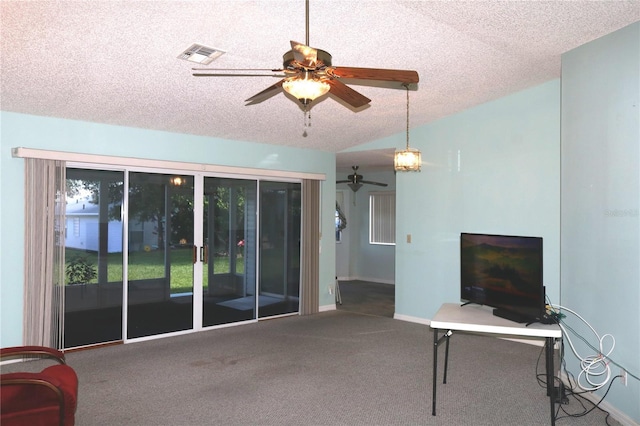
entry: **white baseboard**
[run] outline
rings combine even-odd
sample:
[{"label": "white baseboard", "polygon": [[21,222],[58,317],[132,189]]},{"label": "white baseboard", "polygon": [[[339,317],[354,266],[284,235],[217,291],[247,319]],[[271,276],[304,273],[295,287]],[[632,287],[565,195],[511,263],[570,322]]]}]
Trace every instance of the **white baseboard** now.
[{"label": "white baseboard", "polygon": [[[540,338],[522,339],[524,338],[513,338],[501,337],[502,339],[515,342],[527,344],[542,347],[545,345],[545,340]],[[556,343],[556,348],[558,347]]]},{"label": "white baseboard", "polygon": [[354,276],[356,277],[338,277],[339,282],[340,281],[364,281],[376,283],[388,284],[395,285],[395,281],[393,280],[387,280],[379,278],[364,277],[358,276]]},{"label": "white baseboard", "polygon": [[429,326],[430,324],[430,320],[428,319],[417,317],[405,315],[394,313],[394,319],[410,322],[421,324]]},{"label": "white baseboard", "polygon": [[336,310],[336,306],[334,302],[333,304],[319,306],[319,312],[324,312],[329,311]]}]

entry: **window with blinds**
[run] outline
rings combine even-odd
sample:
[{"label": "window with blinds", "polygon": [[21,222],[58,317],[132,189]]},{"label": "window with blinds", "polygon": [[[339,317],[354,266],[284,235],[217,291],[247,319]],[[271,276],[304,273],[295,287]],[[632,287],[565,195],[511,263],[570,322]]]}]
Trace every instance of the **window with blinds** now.
[{"label": "window with blinds", "polygon": [[395,192],[373,192],[369,194],[369,240],[370,244],[395,245],[395,223],[396,217],[395,196]]}]

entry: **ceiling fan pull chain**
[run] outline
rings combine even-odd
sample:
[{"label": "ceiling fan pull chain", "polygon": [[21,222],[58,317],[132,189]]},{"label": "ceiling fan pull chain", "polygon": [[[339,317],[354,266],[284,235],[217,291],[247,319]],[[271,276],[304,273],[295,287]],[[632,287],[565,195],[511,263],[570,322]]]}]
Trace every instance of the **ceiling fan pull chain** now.
[{"label": "ceiling fan pull chain", "polygon": [[311,121],[310,112],[309,110],[305,110],[304,113],[304,128],[305,128],[302,135],[303,137],[307,137],[308,135],[306,128],[311,127]]}]

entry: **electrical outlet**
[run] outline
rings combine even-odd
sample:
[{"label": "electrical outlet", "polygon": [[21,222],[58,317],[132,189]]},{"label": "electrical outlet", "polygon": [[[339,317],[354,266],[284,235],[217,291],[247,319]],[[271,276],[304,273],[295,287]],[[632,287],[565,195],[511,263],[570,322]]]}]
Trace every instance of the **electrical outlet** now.
[{"label": "electrical outlet", "polygon": [[621,377],[621,381],[624,386],[627,386],[628,377],[627,376],[627,371],[623,369],[622,368],[620,374]]},{"label": "electrical outlet", "polygon": [[330,295],[333,295],[333,286],[331,285],[328,286],[328,291]]}]

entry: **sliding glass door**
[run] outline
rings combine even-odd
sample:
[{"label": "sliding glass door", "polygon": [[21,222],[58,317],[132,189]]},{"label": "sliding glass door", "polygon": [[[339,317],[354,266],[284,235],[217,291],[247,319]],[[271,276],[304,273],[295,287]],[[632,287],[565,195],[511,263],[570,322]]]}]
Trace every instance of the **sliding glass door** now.
[{"label": "sliding glass door", "polygon": [[194,176],[133,172],[129,174],[128,211],[127,318],[127,338],[134,338],[193,329],[193,267],[195,262],[194,235]]},{"label": "sliding glass door", "polygon": [[251,180],[204,177],[203,218],[204,261],[202,286],[203,292],[203,312],[202,323],[203,327],[256,319],[256,215],[257,198],[256,193],[257,181]]},{"label": "sliding glass door", "polygon": [[275,182],[262,181],[260,185],[260,233],[259,256],[260,261],[259,288],[259,317],[264,317],[290,313],[299,312],[300,278],[301,209],[301,184],[297,183]]},{"label": "sliding glass door", "polygon": [[66,250],[67,274],[65,328],[65,348],[180,332],[298,312],[300,289],[301,184],[296,182],[279,182],[163,172],[90,170],[67,168]]},{"label": "sliding glass door", "polygon": [[65,272],[65,308],[64,347],[75,347],[122,340],[123,244],[123,222],[121,216],[121,207],[123,202],[124,172],[67,168],[66,197],[65,252],[66,267]]}]

